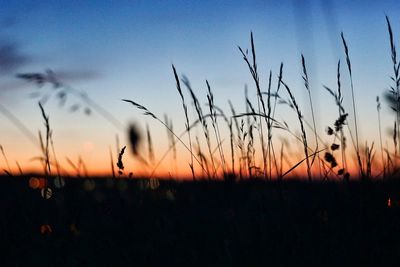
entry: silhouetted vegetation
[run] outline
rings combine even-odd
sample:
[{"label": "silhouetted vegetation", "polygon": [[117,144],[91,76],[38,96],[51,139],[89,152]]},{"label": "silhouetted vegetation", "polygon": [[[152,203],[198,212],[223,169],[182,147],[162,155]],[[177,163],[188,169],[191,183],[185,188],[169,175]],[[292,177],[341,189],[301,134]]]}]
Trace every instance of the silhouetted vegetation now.
[{"label": "silhouetted vegetation", "polygon": [[[0,200],[2,251],[7,257],[3,264],[15,266],[131,266],[189,266],[278,266],[283,265],[350,266],[378,266],[396,261],[400,251],[398,226],[400,222],[400,182],[398,178],[400,145],[400,64],[397,59],[394,35],[388,18],[386,18],[388,28],[393,68],[392,85],[385,96],[394,112],[393,147],[383,143],[381,129],[380,97],[376,99],[378,117],[380,149],[375,151],[374,143],[359,139],[355,90],[350,57],[350,47],[342,32],[341,36],[350,84],[352,112],[348,113],[343,104],[344,99],[340,59],[335,74],[337,88],[323,86],[334,102],[337,119],[326,123],[324,133],[318,132],[311,93],[309,78],[305,57],[301,55],[302,76],[311,112],[311,124],[285,77],[282,62],[276,80],[270,69],[266,87],[260,80],[253,32],[250,36],[250,50],[238,48],[254,82],[257,104],[251,101],[245,88],[245,112],[237,112],[229,99],[230,115],[218,106],[210,82],[205,79],[206,104],[204,109],[187,77],[179,75],[177,69],[172,65],[173,75],[183,110],[185,130],[181,133],[175,132],[170,118],[166,114],[163,120],[149,108],[129,99],[122,100],[144,113],[147,118],[157,121],[167,130],[169,148],[162,156],[154,155],[151,128],[146,123],[146,136],[142,135],[136,124],[127,126],[127,140],[133,157],[151,170],[147,177],[138,177],[124,161],[126,146],[121,146],[117,137],[117,153],[109,152],[111,175],[107,177],[90,177],[81,156],[77,161],[66,158],[74,173],[67,172],[56,154],[51,119],[43,106],[48,98],[55,96],[63,107],[69,95],[75,95],[75,102],[69,107],[70,111],[83,110],[86,115],[96,112],[116,128],[126,129],[113,115],[85,94],[59,81],[56,74],[49,70],[43,73],[20,73],[17,77],[43,87],[48,84],[52,90],[39,92],[39,107],[45,128],[36,139],[22,122],[0,104],[0,111],[40,148],[40,156],[33,158],[42,164],[43,173],[29,174],[17,163],[19,174],[11,168],[5,147],[0,146],[4,164]],[[192,180],[181,181],[173,177],[156,177],[156,170],[170,152],[175,165],[189,166]],[[299,130],[293,129],[286,121],[277,119],[276,105],[287,105],[297,118]],[[182,146],[190,156],[190,162],[181,162],[177,155],[177,146]],[[301,157],[293,156],[289,146],[301,145]],[[282,131],[289,137],[280,141],[276,131]],[[194,118],[191,117],[188,99],[192,100]],[[350,117],[355,121],[353,129],[347,124]],[[350,171],[351,157],[356,170]],[[200,136],[192,130],[200,126]],[[296,170],[302,168],[301,177],[296,174]],[[188,90],[183,92],[181,83]]]}]

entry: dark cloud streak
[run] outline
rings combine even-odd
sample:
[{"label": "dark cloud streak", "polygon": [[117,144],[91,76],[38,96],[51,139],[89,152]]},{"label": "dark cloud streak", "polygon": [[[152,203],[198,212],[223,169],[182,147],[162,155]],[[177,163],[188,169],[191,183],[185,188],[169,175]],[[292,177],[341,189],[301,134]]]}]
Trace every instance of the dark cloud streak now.
[{"label": "dark cloud streak", "polygon": [[99,73],[92,71],[58,71],[56,72],[48,68],[45,72],[39,72],[17,73],[16,78],[35,83],[39,86],[41,86],[47,83],[51,85],[56,88],[61,87],[66,85],[65,82],[77,81],[97,79],[100,75]]},{"label": "dark cloud streak", "polygon": [[25,65],[31,61],[30,57],[21,52],[20,46],[15,42],[0,40],[0,74],[7,74],[12,73],[16,71],[21,67]]},{"label": "dark cloud streak", "polygon": [[54,71],[56,78],[62,81],[67,81],[69,82],[74,81],[80,81],[93,80],[98,78],[101,77],[101,74],[95,71],[87,70],[56,70]]}]

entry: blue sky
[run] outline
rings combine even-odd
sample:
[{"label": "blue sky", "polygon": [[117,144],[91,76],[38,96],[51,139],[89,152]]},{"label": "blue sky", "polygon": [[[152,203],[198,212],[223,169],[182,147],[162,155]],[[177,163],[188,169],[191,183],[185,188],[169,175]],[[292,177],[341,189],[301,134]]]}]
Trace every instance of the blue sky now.
[{"label": "blue sky", "polygon": [[[205,104],[206,94],[205,78],[209,80],[214,92],[216,104],[228,110],[227,99],[231,99],[238,111],[244,111],[243,89],[245,84],[249,85],[250,98],[255,100],[255,90],[249,73],[236,46],[249,48],[250,30],[254,33],[261,79],[264,90],[270,69],[273,73],[273,78],[277,76],[280,62],[284,62],[284,79],[293,89],[305,114],[309,115],[305,92],[301,82],[300,54],[304,53],[308,65],[320,132],[337,118],[333,101],[322,87],[322,83],[335,89],[337,60],[341,59],[345,101],[350,110],[348,75],[345,68],[340,32],[343,31],[348,43],[353,66],[355,91],[362,136],[369,141],[377,139],[375,97],[389,87],[391,70],[390,54],[385,15],[390,16],[396,39],[400,36],[400,23],[397,19],[400,9],[399,1],[217,1],[4,1],[0,0],[0,46],[11,45],[13,57],[22,59],[14,65],[8,65],[0,73],[0,98],[3,104],[26,124],[34,134],[42,127],[41,117],[35,100],[28,98],[34,87],[15,79],[15,73],[40,72],[50,69],[65,76],[65,83],[84,91],[123,123],[134,121],[142,125],[147,121],[157,134],[155,138],[156,146],[162,151],[166,146],[165,130],[119,99],[128,98],[143,104],[161,117],[164,112],[173,118],[177,131],[184,130],[184,120],[170,64],[175,64],[179,73],[187,75],[200,98]],[[88,162],[98,160],[99,155],[106,155],[109,146],[114,146],[116,133],[120,135],[123,143],[125,133],[115,128],[97,114],[87,117],[78,112],[72,114],[57,106],[56,101],[49,101],[45,106],[50,115],[56,142],[60,150],[73,157],[84,153]],[[25,150],[35,155],[36,148],[5,118],[0,116],[3,127],[0,143],[12,150],[13,158],[22,158],[28,163],[29,156],[17,156]],[[282,106],[276,118],[285,119],[297,128],[297,123],[291,111]],[[383,112],[385,129],[392,125],[392,116],[384,104]],[[92,149],[88,153],[84,148],[89,142]]]}]

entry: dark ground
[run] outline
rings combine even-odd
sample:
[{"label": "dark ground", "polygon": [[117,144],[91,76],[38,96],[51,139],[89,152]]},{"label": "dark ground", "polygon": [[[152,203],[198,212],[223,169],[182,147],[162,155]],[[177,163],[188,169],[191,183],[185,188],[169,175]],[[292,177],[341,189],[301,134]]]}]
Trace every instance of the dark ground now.
[{"label": "dark ground", "polygon": [[[339,183],[318,182],[312,183],[295,181],[279,183],[254,180],[235,184],[222,182],[185,182],[163,181],[157,190],[142,190],[143,185],[136,180],[95,180],[96,188],[92,191],[83,190],[83,179],[69,179],[61,190],[53,187],[53,195],[48,201],[42,198],[39,190],[29,189],[27,177],[1,177],[0,202],[0,214],[1,266],[279,266],[284,265],[295,266],[400,266],[400,181]],[[387,199],[391,197],[391,207],[387,207]]]}]

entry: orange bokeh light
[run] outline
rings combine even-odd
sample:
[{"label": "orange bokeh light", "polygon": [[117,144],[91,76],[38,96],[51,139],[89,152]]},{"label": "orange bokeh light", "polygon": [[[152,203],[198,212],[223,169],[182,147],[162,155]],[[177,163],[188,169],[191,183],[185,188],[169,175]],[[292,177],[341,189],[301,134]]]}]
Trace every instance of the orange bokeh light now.
[{"label": "orange bokeh light", "polygon": [[31,187],[33,189],[42,189],[46,187],[48,183],[46,179],[45,178],[41,178],[31,177],[29,180],[29,187]]}]

